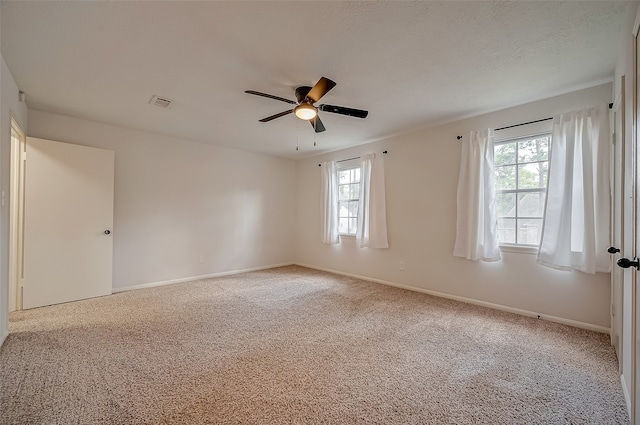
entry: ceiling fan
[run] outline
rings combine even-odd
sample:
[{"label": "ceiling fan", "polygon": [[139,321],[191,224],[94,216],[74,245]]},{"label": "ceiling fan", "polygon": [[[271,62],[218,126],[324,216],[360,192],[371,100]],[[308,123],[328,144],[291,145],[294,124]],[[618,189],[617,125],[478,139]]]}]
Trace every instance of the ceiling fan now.
[{"label": "ceiling fan", "polygon": [[323,104],[316,107],[313,104],[317,102],[337,84],[335,82],[323,76],[313,87],[303,86],[297,87],[294,93],[298,102],[273,95],[246,89],[245,93],[261,96],[285,102],[291,104],[296,105],[294,108],[259,120],[261,122],[267,122],[280,117],[293,113],[299,118],[310,122],[316,133],[323,132],[326,130],[318,114],[318,111],[323,111],[360,118],[367,118],[368,111],[332,105]]}]

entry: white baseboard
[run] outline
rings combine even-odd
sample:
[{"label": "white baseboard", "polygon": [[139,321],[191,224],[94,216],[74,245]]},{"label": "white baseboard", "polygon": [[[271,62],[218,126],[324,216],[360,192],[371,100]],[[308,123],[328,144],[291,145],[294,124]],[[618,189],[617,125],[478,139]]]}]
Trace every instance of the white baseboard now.
[{"label": "white baseboard", "polygon": [[2,331],[0,335],[0,347],[2,346],[8,335],[8,329],[2,329]]},{"label": "white baseboard", "polygon": [[495,309],[530,317],[536,318],[602,333],[610,333],[610,328],[564,318],[542,314],[526,310],[502,305],[479,300],[416,287],[392,282],[355,274],[348,273],[326,268],[300,263],[296,263],[296,265],[346,276],[381,284],[431,295]]},{"label": "white baseboard", "polygon": [[112,293],[124,292],[133,290],[153,287],[198,280],[218,277],[250,272],[292,265],[295,263],[283,263],[281,264],[275,264],[245,269],[222,272],[212,274],[188,277],[163,281],[140,284],[112,289]]},{"label": "white baseboard", "polygon": [[[628,414],[631,419],[631,402],[629,394],[627,390],[627,386],[625,383],[624,375],[622,373],[620,376],[620,380],[627,409]],[[633,423],[633,420],[631,420],[631,423]]]}]

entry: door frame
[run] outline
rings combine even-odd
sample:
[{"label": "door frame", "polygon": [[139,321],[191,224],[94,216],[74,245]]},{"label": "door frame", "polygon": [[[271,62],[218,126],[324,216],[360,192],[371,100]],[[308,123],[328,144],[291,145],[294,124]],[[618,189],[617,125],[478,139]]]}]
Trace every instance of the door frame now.
[{"label": "door frame", "polygon": [[624,230],[625,216],[625,169],[626,165],[625,154],[625,78],[623,74],[620,78],[620,89],[617,94],[611,110],[613,114],[612,154],[610,158],[613,158],[611,180],[613,184],[612,191],[611,238],[612,246],[619,249],[620,253],[611,255],[612,264],[611,281],[611,300],[610,317],[611,323],[610,334],[611,342],[614,347],[618,360],[618,370],[621,375],[624,355],[622,347],[624,292],[624,270],[616,266],[616,261],[621,257],[621,252],[625,245],[625,234]]},{"label": "door frame", "polygon": [[26,158],[26,135],[12,115],[10,125],[11,154],[10,159],[10,171],[9,228],[9,297],[8,302],[9,312],[22,309],[22,292],[24,273],[24,206]]}]

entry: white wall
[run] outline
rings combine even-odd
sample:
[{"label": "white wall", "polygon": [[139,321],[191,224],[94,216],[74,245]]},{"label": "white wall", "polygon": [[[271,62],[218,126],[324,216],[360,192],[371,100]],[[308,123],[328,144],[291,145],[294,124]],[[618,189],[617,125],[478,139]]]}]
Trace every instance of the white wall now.
[{"label": "white wall", "polygon": [[[476,300],[577,322],[596,329],[609,327],[610,274],[589,275],[578,272],[562,272],[537,265],[535,255],[509,252],[503,252],[503,261],[495,263],[471,262],[452,255],[455,238],[456,214],[456,195],[461,147],[455,136],[489,127],[495,128],[548,117],[575,109],[611,101],[611,83],[460,121],[297,162],[297,179],[298,215],[296,247],[297,263],[371,278],[392,283]],[[388,230],[390,248],[385,250],[356,248],[354,238],[343,238],[341,244],[332,246],[320,243],[320,174],[318,163],[329,160],[337,160],[388,149],[385,161]],[[405,271],[399,270],[400,261],[405,263]]]},{"label": "white wall", "polygon": [[13,117],[23,130],[27,128],[27,108],[25,103],[19,101],[19,90],[2,56],[0,68],[0,188],[4,193],[5,204],[0,206],[0,346],[8,334],[8,284],[9,276],[8,272],[9,254],[9,220],[10,176],[11,129],[10,124],[11,117]]},{"label": "white wall", "polygon": [[[113,285],[115,289],[293,262],[295,207],[295,165],[293,161],[198,143],[34,110],[29,110],[28,136],[107,149],[115,151],[115,180]],[[199,263],[202,254],[206,262]]]}]

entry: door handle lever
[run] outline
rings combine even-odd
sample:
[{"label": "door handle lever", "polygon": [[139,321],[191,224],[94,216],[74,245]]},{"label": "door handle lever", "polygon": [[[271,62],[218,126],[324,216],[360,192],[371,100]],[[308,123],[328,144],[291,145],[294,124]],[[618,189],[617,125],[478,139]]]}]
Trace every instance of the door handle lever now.
[{"label": "door handle lever", "polygon": [[608,253],[613,254],[620,252],[620,249],[612,246],[607,249],[607,251]]},{"label": "door handle lever", "polygon": [[640,263],[639,259],[636,257],[632,260],[627,259],[629,258],[620,258],[617,262],[618,266],[622,268],[625,268],[634,267],[638,270],[640,270]]}]

